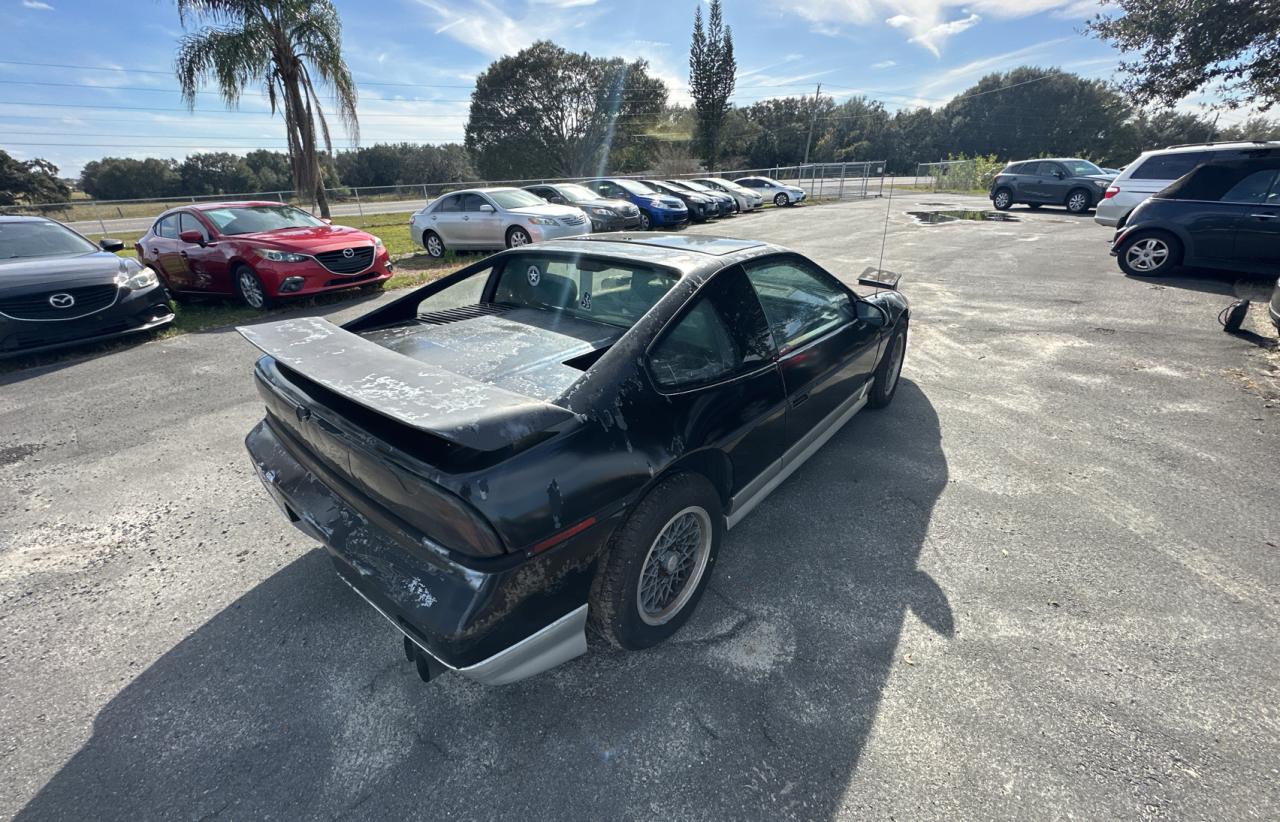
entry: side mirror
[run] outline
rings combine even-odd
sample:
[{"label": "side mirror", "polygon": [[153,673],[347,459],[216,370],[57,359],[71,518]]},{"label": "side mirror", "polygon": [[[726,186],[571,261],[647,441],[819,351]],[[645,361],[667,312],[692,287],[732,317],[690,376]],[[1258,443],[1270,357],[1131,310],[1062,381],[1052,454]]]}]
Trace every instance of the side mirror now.
[{"label": "side mirror", "polygon": [[886,328],[890,325],[888,311],[883,307],[875,303],[859,299],[856,304],[857,319],[875,328]]},{"label": "side mirror", "polygon": [[183,242],[188,244],[199,245],[203,247],[206,243],[203,233],[198,230],[186,230],[179,233],[179,239]]},{"label": "side mirror", "polygon": [[495,213],[495,208],[491,205],[487,203],[479,205],[479,211],[483,213]]},{"label": "side mirror", "polygon": [[124,249],[125,245],[123,241],[118,239],[104,238],[99,241],[99,246],[103,251],[115,253]]}]

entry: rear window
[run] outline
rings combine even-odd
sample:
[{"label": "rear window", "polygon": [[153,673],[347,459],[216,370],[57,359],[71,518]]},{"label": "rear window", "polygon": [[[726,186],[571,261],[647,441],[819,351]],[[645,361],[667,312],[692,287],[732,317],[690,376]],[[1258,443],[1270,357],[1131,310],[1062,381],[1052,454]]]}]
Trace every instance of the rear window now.
[{"label": "rear window", "polygon": [[630,329],[678,281],[675,275],[656,269],[629,265],[613,261],[582,258],[567,258],[542,254],[521,254],[507,259],[495,289],[492,301],[517,308],[530,308],[559,312],[577,318]]},{"label": "rear window", "polygon": [[1167,180],[1171,181],[1180,178],[1211,157],[1209,152],[1180,152],[1176,153],[1154,155],[1148,158],[1129,174],[1130,179]]}]

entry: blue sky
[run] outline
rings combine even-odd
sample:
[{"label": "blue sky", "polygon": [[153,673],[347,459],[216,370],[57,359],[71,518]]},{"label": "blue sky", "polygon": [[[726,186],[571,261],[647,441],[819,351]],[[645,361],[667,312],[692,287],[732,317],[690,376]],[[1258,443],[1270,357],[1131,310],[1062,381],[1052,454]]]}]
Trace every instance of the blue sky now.
[{"label": "blue sky", "polygon": [[[100,0],[0,0],[7,37],[0,77],[0,146],[18,158],[46,157],[70,176],[89,160],[104,156],[183,156],[194,151],[284,148],[281,120],[272,121],[260,96],[245,96],[238,112],[227,112],[216,93],[203,94],[193,114],[183,110],[171,72],[175,44],[182,31],[173,2],[103,4]],[[733,26],[739,71],[737,103],[812,91],[817,82],[838,99],[863,92],[894,109],[941,103],[987,73],[1024,64],[1056,66],[1091,77],[1111,77],[1118,62],[1118,53],[1078,31],[1098,7],[1088,0],[724,0],[726,19]],[[472,80],[494,59],[544,37],[572,49],[604,56],[643,57],[672,90],[672,100],[687,101],[687,51],[696,0],[390,0],[377,3],[336,0],[343,19],[346,56],[359,86],[361,143],[405,140],[434,143],[462,140]],[[15,65],[22,62],[108,69]]]}]

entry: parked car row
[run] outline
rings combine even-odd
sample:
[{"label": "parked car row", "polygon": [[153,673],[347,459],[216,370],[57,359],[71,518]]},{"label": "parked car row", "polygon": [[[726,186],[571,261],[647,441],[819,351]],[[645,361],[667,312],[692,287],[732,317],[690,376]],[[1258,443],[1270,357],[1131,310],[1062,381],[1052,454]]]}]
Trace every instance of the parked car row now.
[{"label": "parked car row", "polygon": [[692,222],[703,222],[760,208],[765,198],[743,182],[766,181],[779,189],[780,206],[803,201],[804,191],[764,178],[746,178],[735,183],[719,177],[688,180],[664,179],[601,178],[578,183],[541,183],[523,187],[485,187],[452,192],[435,199],[410,217],[410,236],[432,257],[442,257],[448,250],[496,250],[597,232],[674,228]]}]

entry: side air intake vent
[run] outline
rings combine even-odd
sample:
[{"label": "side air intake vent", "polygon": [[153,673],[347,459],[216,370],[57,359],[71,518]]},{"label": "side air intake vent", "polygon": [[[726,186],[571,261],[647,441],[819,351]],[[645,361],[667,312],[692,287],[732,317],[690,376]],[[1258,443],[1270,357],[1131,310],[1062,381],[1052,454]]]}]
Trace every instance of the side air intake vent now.
[{"label": "side air intake vent", "polygon": [[419,314],[416,319],[421,323],[431,325],[442,325],[488,315],[495,315],[508,311],[509,307],[491,303],[483,303],[472,305]]}]

